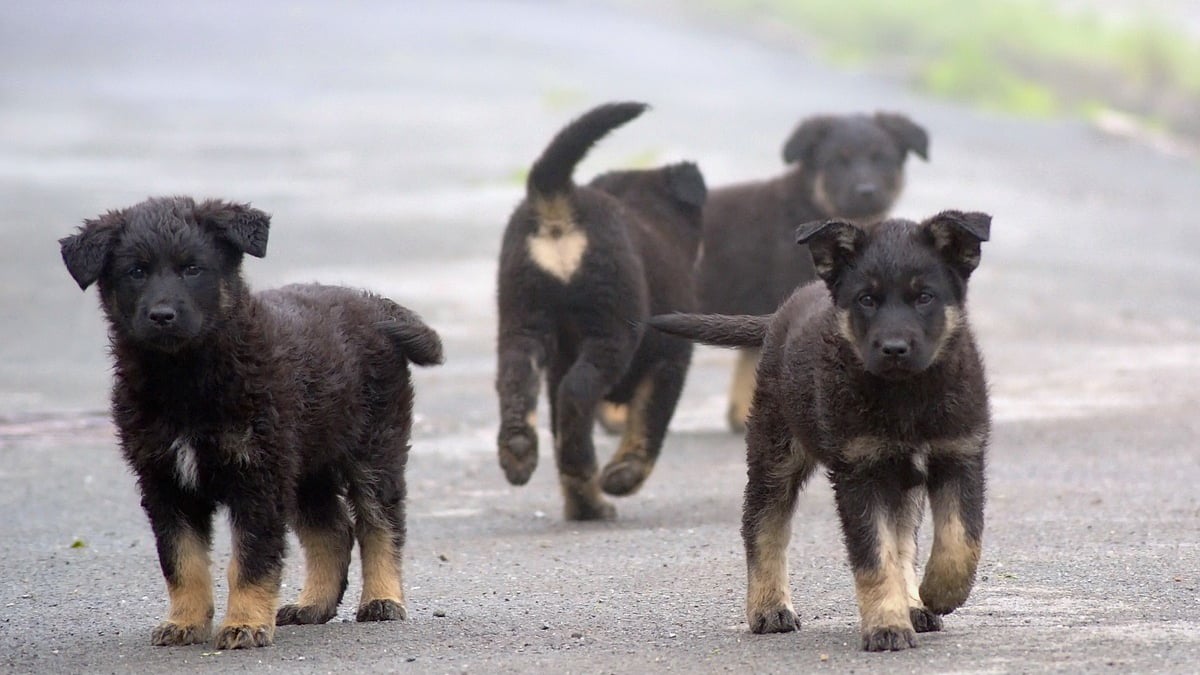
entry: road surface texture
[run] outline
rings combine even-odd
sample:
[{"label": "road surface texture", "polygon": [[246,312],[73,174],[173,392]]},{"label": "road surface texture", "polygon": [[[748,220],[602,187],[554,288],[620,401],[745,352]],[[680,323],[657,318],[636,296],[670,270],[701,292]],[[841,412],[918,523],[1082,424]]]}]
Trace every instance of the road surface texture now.
[{"label": "road surface texture", "polygon": [[[597,3],[438,2],[91,3],[10,3],[0,24],[0,527],[0,671],[11,672],[836,672],[1195,672],[1200,656],[1200,324],[1193,297],[1200,288],[1200,166],[1101,136],[1077,122],[1016,122],[918,98],[894,85],[822,66],[797,41],[760,41],[729,27],[697,23],[671,12]],[[694,158],[714,185],[780,171],[780,144],[799,117],[816,112],[891,109],[908,112],[932,133],[931,163],[913,161],[898,215],[922,217],[947,207],[994,213],[993,235],[972,285],[971,314],[989,366],[995,419],[984,557],[972,599],[915,649],[891,654],[860,653],[853,590],[827,482],[818,478],[800,501],[789,555],[793,596],[804,625],[799,633],[756,637],[743,622],[744,560],[738,530],[745,475],[741,439],[724,431],[724,396],[733,356],[715,349],[699,350],[660,465],[640,494],[618,502],[619,520],[605,524],[565,524],[549,457],[527,487],[510,488],[495,461],[494,266],[503,224],[522,193],[522,173],[559,126],[589,106],[612,99],[648,100],[655,109],[606,140],[579,171],[582,179],[609,168]],[[274,214],[269,256],[245,262],[255,288],[309,279],[373,287],[418,310],[446,339],[447,365],[417,372],[418,414],[411,464],[406,575],[409,621],[357,626],[352,600],[328,626],[280,628],[273,648],[215,654],[210,647],[153,648],[148,633],[166,610],[165,589],[133,481],[120,460],[106,414],[109,367],[96,291],[80,294],[61,264],[56,241],[90,215],[174,192],[250,201]],[[218,618],[224,609],[228,535],[222,525],[215,554]],[[303,563],[294,544],[287,564],[285,598],[297,593]],[[355,568],[347,598],[360,589]]]}]

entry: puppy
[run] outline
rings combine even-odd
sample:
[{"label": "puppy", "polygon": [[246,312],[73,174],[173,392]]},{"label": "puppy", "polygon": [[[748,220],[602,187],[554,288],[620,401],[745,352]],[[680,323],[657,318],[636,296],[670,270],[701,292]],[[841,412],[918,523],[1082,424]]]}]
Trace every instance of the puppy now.
[{"label": "puppy", "polygon": [[[928,138],[925,130],[901,114],[878,113],[874,115],[816,116],[802,122],[783,146],[783,159],[793,168],[777,178],[713,189],[704,208],[703,254],[697,268],[697,288],[703,313],[760,315],[772,313],[798,286],[816,279],[808,254],[791,240],[795,223],[834,218],[870,225],[884,218],[904,188],[904,162],[909,153],[928,158]],[[732,430],[742,431],[753,388],[758,349],[741,349],[732,384],[727,420]]]},{"label": "puppy", "polygon": [[[799,489],[821,464],[831,479],[857,591],[863,650],[901,650],[916,645],[915,632],[941,630],[941,616],[963,605],[973,585],[983,529],[985,451],[991,426],[983,365],[966,319],[967,279],[980,261],[980,244],[989,238],[990,216],[948,210],[920,223],[889,219],[868,232],[846,221],[831,220],[800,227],[798,241],[809,245],[817,275],[824,281],[799,288],[773,316],[673,315],[650,319],[655,328],[714,345],[763,348],[747,431],[748,474],[742,528],[748,567],[747,621],[753,633],[797,631],[799,622],[790,600],[786,557],[791,518]],[[915,572],[916,534],[927,494],[936,526],[932,551],[919,588]]]},{"label": "puppy", "polygon": [[[76,234],[60,240],[63,261],[82,290],[97,281],[116,370],[111,405],[125,459],[136,475],[170,597],[169,617],[151,632],[154,645],[185,645],[208,640],[214,611],[209,559],[213,513],[220,504],[228,508],[233,540],[227,612],[214,640],[217,650],[271,645],[276,624],[322,624],[333,617],[344,593],[354,538],[362,548],[363,584],[358,621],[405,619],[401,566],[405,532],[405,480],[413,394],[407,363],[426,365],[442,362],[440,338],[410,311],[386,299],[343,287],[296,285],[252,295],[240,273],[243,255],[265,256],[270,216],[245,204],[159,197],[85,222]],[[298,600],[276,610],[288,522],[295,528],[306,555],[306,579]]]},{"label": "puppy", "polygon": [[[510,217],[503,239],[498,272],[499,331],[497,389],[500,405],[499,460],[509,482],[520,486],[528,481],[539,459],[535,415],[540,377],[545,374],[555,452],[567,520],[613,519],[616,509],[600,494],[628,495],[640,488],[654,466],[683,385],[692,349],[690,342],[653,332],[643,334],[643,322],[650,314],[696,307],[690,276],[700,239],[701,208],[706,194],[703,178],[694,164],[682,163],[646,171],[619,171],[599,176],[589,187],[572,184],[573,170],[596,140],[644,112],[644,103],[615,103],[597,107],[571,123],[556,136],[530,170],[526,196]],[[629,405],[629,416],[619,448],[599,476],[592,438],[594,413],[601,400]]]}]

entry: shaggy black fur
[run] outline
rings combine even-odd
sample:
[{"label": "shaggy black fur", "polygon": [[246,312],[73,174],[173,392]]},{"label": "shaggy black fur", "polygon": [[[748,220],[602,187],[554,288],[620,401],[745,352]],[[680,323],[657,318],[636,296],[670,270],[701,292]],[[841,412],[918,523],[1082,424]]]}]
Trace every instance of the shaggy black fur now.
[{"label": "shaggy black fur", "polygon": [[[697,287],[701,308],[706,313],[760,315],[772,313],[798,286],[817,279],[806,250],[796,246],[791,233],[797,223],[837,217],[869,226],[885,217],[905,185],[903,169],[908,152],[927,159],[928,141],[926,131],[901,114],[877,113],[873,115],[814,116],[803,121],[784,144],[783,160],[794,167],[775,179],[738,184],[712,190],[704,210],[703,254],[697,268]],[[743,353],[742,376],[734,384],[728,416],[729,425],[737,432],[742,429],[753,381],[747,374],[753,371],[757,352]]]},{"label": "shaggy black fur", "polygon": [[[500,401],[499,460],[509,481],[518,486],[528,481],[537,463],[536,407],[540,376],[545,370],[557,462],[568,520],[614,518],[616,509],[599,494],[627,495],[637,490],[649,475],[659,453],[690,362],[691,343],[654,332],[644,336],[641,322],[651,314],[695,307],[690,274],[699,245],[701,210],[706,194],[703,178],[693,163],[680,163],[652,170],[614,172],[597,177],[590,186],[575,186],[571,178],[575,166],[600,137],[643,112],[643,103],[618,103],[600,106],[571,123],[556,136],[530,171],[527,196],[511,216],[503,239],[498,278],[499,329],[497,390]],[[600,400],[630,404],[622,445],[599,477],[592,439],[593,414]]]},{"label": "shaggy black fur", "polygon": [[[990,216],[948,210],[921,223],[889,219],[868,232],[841,220],[801,226],[798,241],[809,244],[816,270],[825,284],[804,285],[770,317],[674,315],[650,319],[655,328],[712,344],[743,347],[761,345],[762,355],[747,432],[748,475],[742,529],[748,564],[747,618],[753,633],[791,631],[798,627],[786,576],[786,550],[797,492],[820,464],[830,473],[857,590],[862,622],[862,646],[869,651],[915,647],[915,631],[941,630],[941,616],[964,604],[971,589],[980,552],[983,524],[985,451],[990,429],[987,390],[982,362],[966,318],[966,285],[980,258],[980,243],[989,237]],[[916,534],[927,494],[932,508],[935,530],[933,549],[919,589],[915,577]]]},{"label": "shaggy black fur", "polygon": [[[97,281],[115,365],[113,413],[125,459],[136,474],[171,597],[170,615],[152,634],[154,644],[175,645],[205,641],[210,633],[213,610],[209,560],[213,514],[220,504],[228,508],[233,536],[229,609],[214,642],[219,649],[269,645],[277,623],[322,623],[333,617],[344,591],[355,533],[363,550],[364,586],[358,620],[404,618],[400,559],[405,538],[405,478],[413,395],[407,363],[428,365],[442,362],[440,339],[415,314],[391,301],[356,289],[302,284],[251,295],[240,274],[242,254],[265,255],[270,216],[245,204],[160,197],[86,221],[76,234],[60,240],[64,264],[82,289]],[[305,549],[308,574],[298,603],[275,610],[285,547],[285,527],[292,523]]]}]

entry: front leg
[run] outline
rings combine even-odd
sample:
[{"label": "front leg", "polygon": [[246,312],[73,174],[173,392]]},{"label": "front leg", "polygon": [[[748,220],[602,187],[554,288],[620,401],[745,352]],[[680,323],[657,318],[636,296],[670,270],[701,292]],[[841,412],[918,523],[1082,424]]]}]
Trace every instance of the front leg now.
[{"label": "front leg", "polygon": [[973,586],[981,549],[985,484],[983,455],[981,451],[976,454],[931,458],[929,469],[929,496],[935,529],[932,549],[920,590],[921,599],[929,610],[938,614],[948,614],[964,604]]},{"label": "front leg", "polygon": [[[157,646],[179,646],[205,642],[210,636],[214,609],[210,563],[212,504],[198,501],[171,487],[160,485],[147,487],[152,482],[143,477],[143,506],[150,520],[155,537],[160,564],[167,585],[170,601],[169,616],[152,631],[151,642]],[[158,491],[166,487],[166,494]]]},{"label": "front leg", "polygon": [[915,546],[915,522],[901,524],[912,504],[896,477],[901,472],[888,460],[868,466],[854,465],[842,468],[832,474],[837,506],[854,578],[861,623],[861,647],[867,651],[897,651],[917,646],[905,569],[905,558],[916,553],[905,551],[909,545]]},{"label": "front leg", "polygon": [[231,561],[228,569],[229,601],[225,618],[215,638],[215,649],[233,649],[267,646],[273,643],[277,602],[280,588],[283,558],[286,546],[284,517],[272,501],[275,495],[263,491],[253,499],[236,501],[230,504],[230,518],[233,542]]}]

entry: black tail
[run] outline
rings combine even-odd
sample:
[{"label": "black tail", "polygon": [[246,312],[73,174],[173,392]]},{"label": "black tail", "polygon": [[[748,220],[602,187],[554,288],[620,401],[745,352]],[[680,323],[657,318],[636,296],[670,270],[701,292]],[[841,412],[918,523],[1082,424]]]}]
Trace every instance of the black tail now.
[{"label": "black tail", "polygon": [[434,330],[422,322],[414,312],[403,310],[394,319],[377,322],[375,327],[392,341],[396,349],[410,362],[419,366],[437,365],[443,363],[443,352],[440,338]]},{"label": "black tail", "polygon": [[574,169],[596,142],[614,129],[639,116],[649,106],[636,102],[622,102],[602,105],[589,111],[573,121],[556,135],[532,167],[528,176],[527,189],[529,197],[546,197],[563,193],[570,188]]},{"label": "black tail", "polygon": [[663,332],[683,337],[705,344],[726,347],[752,347],[761,346],[764,340],[773,315],[764,315],[758,316],[744,315],[690,314],[677,313],[651,317],[648,321],[649,325]]}]

